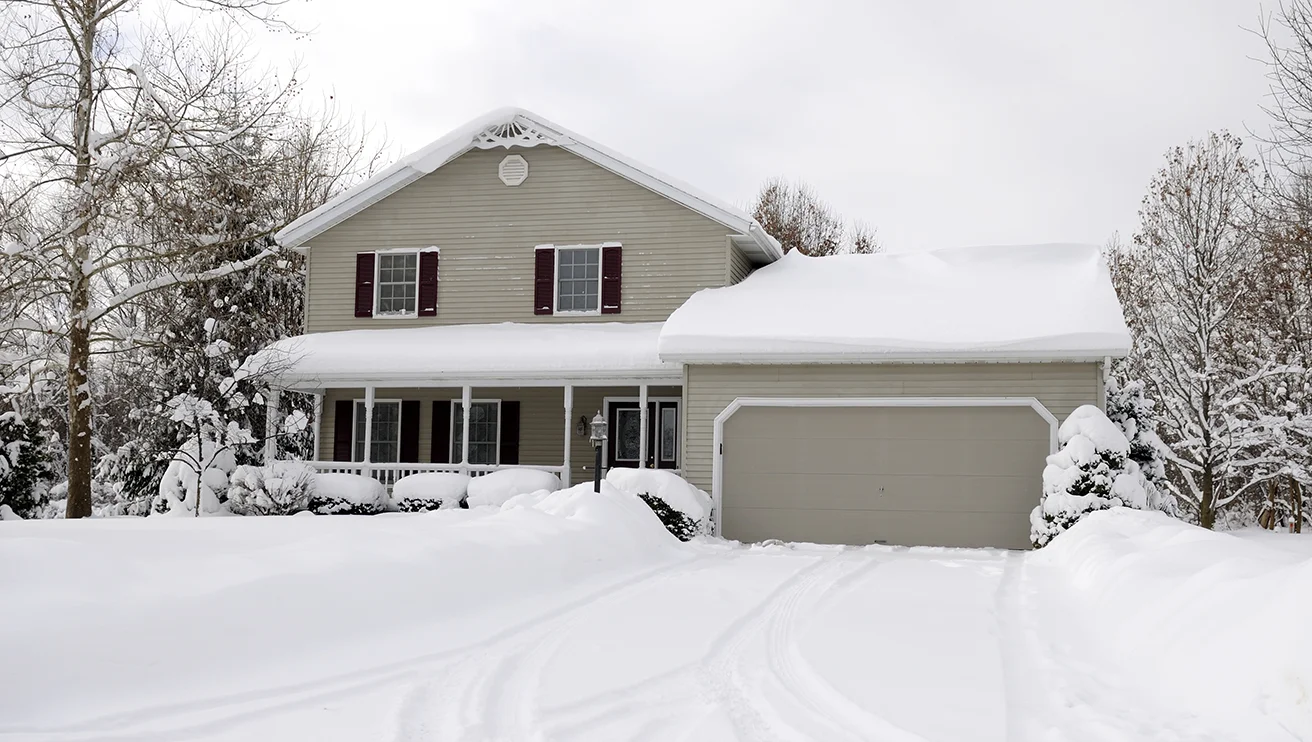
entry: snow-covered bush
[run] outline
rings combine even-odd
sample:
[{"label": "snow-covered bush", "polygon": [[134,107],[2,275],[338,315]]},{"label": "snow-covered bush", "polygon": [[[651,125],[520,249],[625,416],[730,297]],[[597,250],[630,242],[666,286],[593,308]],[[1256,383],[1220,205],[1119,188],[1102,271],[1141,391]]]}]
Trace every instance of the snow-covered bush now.
[{"label": "snow-covered bush", "polygon": [[159,485],[159,490],[151,508],[152,514],[197,515],[197,494],[200,498],[200,514],[215,514],[227,512],[226,499],[230,476],[237,466],[234,450],[207,439],[199,448],[194,438],[188,440],[170,462]]},{"label": "snow-covered bush", "polygon": [[94,512],[98,515],[116,515],[145,516],[150,514],[151,506],[169,462],[166,458],[154,456],[143,446],[134,441],[123,446],[113,453],[102,456],[96,466],[92,483]]},{"label": "snow-covered bush", "polygon": [[1107,416],[1120,427],[1129,444],[1128,460],[1136,464],[1143,478],[1150,509],[1160,510],[1172,515],[1177,515],[1175,499],[1166,491],[1165,446],[1156,433],[1157,423],[1153,401],[1146,398],[1144,382],[1138,380],[1120,381],[1113,374],[1107,386]]},{"label": "snow-covered bush", "polygon": [[32,518],[47,498],[52,476],[37,427],[24,421],[16,411],[0,412],[0,506],[7,506],[17,517]]},{"label": "snow-covered bush", "polygon": [[488,506],[500,506],[517,496],[540,491],[552,492],[560,490],[563,486],[560,480],[554,473],[528,468],[508,468],[489,473],[475,478],[469,483],[467,503],[469,507]]},{"label": "snow-covered bush", "polygon": [[238,465],[232,474],[227,495],[227,503],[231,512],[240,515],[288,515],[308,509],[315,490],[316,474],[313,468],[301,462],[287,461],[277,461],[265,466]]},{"label": "snow-covered bush", "polygon": [[470,476],[458,473],[431,472],[412,474],[401,478],[393,486],[391,494],[391,502],[394,509],[404,512],[419,512],[447,508],[463,508],[466,494],[470,486]]},{"label": "snow-covered bush", "polygon": [[347,473],[327,473],[315,475],[314,490],[310,500],[310,508],[313,512],[325,515],[340,514],[370,515],[385,512],[388,507],[388,498],[385,486],[371,477]]},{"label": "snow-covered bush", "polygon": [[1120,428],[1095,406],[1085,405],[1074,410],[1059,429],[1060,450],[1047,458],[1047,464],[1043,472],[1043,489],[1040,503],[1031,513],[1031,539],[1036,547],[1042,547],[1091,512],[1122,506],[1143,510],[1152,509],[1153,499],[1149,492],[1152,488],[1135,461],[1129,459],[1130,444]]},{"label": "snow-covered bush", "polygon": [[617,489],[634,494],[647,504],[671,533],[682,541],[687,541],[696,536],[710,534],[711,499],[708,495],[677,475],[665,470],[614,468],[607,473],[606,481]]}]

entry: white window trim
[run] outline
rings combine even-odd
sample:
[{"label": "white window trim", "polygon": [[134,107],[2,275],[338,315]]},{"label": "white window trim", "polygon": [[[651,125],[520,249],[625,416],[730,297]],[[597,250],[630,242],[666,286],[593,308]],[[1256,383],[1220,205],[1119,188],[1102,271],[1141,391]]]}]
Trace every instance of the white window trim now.
[{"label": "white window trim", "polygon": [[[603,286],[604,268],[602,263],[603,257],[603,248],[612,247],[622,247],[622,243],[616,242],[606,242],[598,244],[540,245],[535,249],[552,249],[554,265],[553,272],[553,299],[552,303],[553,315],[570,316],[601,316],[603,304]],[[597,289],[598,305],[596,310],[577,310],[563,311],[559,309],[560,263],[560,251],[574,249],[596,249],[598,254],[598,266]]]},{"label": "white window trim", "polygon": [[[502,399],[471,398],[470,402],[471,406],[480,403],[495,403],[497,412],[496,429],[496,452],[494,465],[500,465],[501,461],[502,417]],[[455,459],[461,458],[460,451],[454,450],[455,444],[456,404],[463,404],[463,399],[452,399],[450,407],[450,419],[448,437],[449,445],[453,448],[450,458]],[[464,461],[453,461],[452,464],[462,464]]]},{"label": "white window trim", "polygon": [[1028,407],[1038,414],[1049,426],[1049,440],[1050,454],[1058,451],[1058,433],[1059,423],[1056,417],[1044,404],[1034,397],[826,397],[804,398],[780,397],[737,397],[714,418],[712,446],[712,494],[714,535],[722,536],[723,457],[724,423],[743,407]]},{"label": "white window trim", "polygon": [[[679,430],[683,424],[682,397],[654,396],[648,396],[648,403],[674,403],[678,412],[678,416],[676,428],[676,451],[679,447],[681,434]],[[606,421],[610,422],[612,402],[630,402],[636,405],[640,403],[640,398],[636,396],[624,396],[612,397],[608,396],[603,398],[603,408]],[[609,468],[609,444],[603,447],[603,468]],[[648,440],[649,447],[655,444],[659,449],[659,437],[660,425],[658,419],[656,425],[657,441]],[[680,465],[665,471],[681,471],[682,467],[677,454],[675,463]],[[659,459],[659,450],[656,454],[657,463],[668,460]]]},{"label": "white window trim", "polygon": [[[374,399],[374,408],[381,404],[396,404],[398,409],[397,420],[398,429],[397,442],[397,460],[389,462],[380,462],[373,461],[369,463],[400,463],[401,432],[403,428],[402,419],[404,412],[404,407],[401,399]],[[358,417],[359,405],[366,404],[367,400],[363,398],[357,398],[353,400],[352,413],[352,432],[351,449],[352,463],[361,463],[354,460],[357,441],[357,432],[359,421]]]},{"label": "white window trim", "polygon": [[[378,250],[374,251],[375,257],[375,263],[373,283],[373,305],[372,318],[385,320],[406,319],[418,319],[419,253],[426,251],[414,248],[395,248],[397,249]],[[400,313],[380,314],[379,305],[381,286],[379,279],[382,255],[395,255],[398,254],[412,254],[416,255],[415,302],[415,311],[407,313]]]}]

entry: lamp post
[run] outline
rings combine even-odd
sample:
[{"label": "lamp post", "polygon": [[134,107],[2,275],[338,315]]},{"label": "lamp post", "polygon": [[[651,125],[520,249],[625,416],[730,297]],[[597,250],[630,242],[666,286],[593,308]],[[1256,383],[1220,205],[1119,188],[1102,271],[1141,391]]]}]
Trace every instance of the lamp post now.
[{"label": "lamp post", "polygon": [[594,491],[600,493],[601,489],[602,469],[602,449],[608,435],[608,424],[599,410],[592,421],[590,439],[595,451]]}]

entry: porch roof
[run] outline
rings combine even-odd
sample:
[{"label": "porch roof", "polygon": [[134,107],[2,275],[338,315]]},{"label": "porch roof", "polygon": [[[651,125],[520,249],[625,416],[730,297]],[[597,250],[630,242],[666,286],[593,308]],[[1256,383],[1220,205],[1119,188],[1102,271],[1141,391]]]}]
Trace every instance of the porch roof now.
[{"label": "porch roof", "polygon": [[588,323],[507,323],[341,331],[309,334],[281,340],[257,355],[278,387],[302,389],[366,386],[454,386],[469,382],[480,385],[532,385],[634,381],[681,383],[681,364],[661,361],[657,354],[657,342],[663,323]]}]

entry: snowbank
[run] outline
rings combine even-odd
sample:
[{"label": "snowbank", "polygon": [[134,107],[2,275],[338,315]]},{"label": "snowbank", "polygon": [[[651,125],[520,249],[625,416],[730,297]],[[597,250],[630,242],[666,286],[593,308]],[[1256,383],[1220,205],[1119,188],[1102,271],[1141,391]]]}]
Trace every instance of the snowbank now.
[{"label": "snowbank", "polygon": [[985,359],[1001,357],[1094,357],[1126,355],[1130,345],[1129,333],[1106,266],[1097,247],[1076,245],[1036,245],[961,248],[909,254],[849,255],[814,258],[793,251],[736,285],[699,291],[671,315],[660,335],[659,352],[663,361],[717,360],[750,361],[881,360],[930,357]]},{"label": "snowbank", "polygon": [[652,510],[671,533],[682,541],[687,541],[694,537],[711,533],[710,515],[711,501],[709,496],[672,472],[660,470],[617,468],[608,471],[606,481],[620,491],[631,493],[641,498]]},{"label": "snowbank", "polygon": [[562,483],[556,475],[550,472],[528,468],[511,468],[496,471],[475,478],[469,483],[467,504],[471,507],[484,506],[500,506],[517,496],[540,491],[553,492],[561,489]]},{"label": "snowbank", "polygon": [[385,511],[389,505],[385,485],[371,477],[347,473],[324,473],[316,475],[314,491],[310,506],[313,511],[320,514],[373,514]]},{"label": "snowbank", "polygon": [[470,485],[470,476],[458,473],[431,472],[412,474],[401,478],[392,486],[391,501],[394,508],[403,512],[415,512],[447,508],[458,508],[463,500]]},{"label": "snowbank", "polygon": [[[1203,718],[1228,720],[1242,729],[1255,711],[1269,719],[1277,732],[1281,724],[1296,738],[1312,738],[1312,635],[1305,629],[1312,621],[1312,562],[1307,553],[1267,547],[1258,542],[1201,529],[1158,513],[1120,508],[1090,515],[1030,559],[1034,566],[1055,569],[1055,580],[1078,595],[1088,619],[1100,630],[1088,639],[1137,675],[1133,679]],[[1266,738],[1254,729],[1251,738]]]},{"label": "snowbank", "polygon": [[[609,594],[617,584],[691,558],[636,497],[613,491],[595,495],[587,485],[547,495],[536,506],[437,511],[428,517],[363,518],[295,517],[0,522],[0,590],[5,602],[0,634],[0,736],[19,729],[78,728],[95,737],[192,739],[202,735],[198,728],[167,730],[169,724],[197,723],[174,715],[191,708],[208,721],[261,713],[291,699],[310,698],[320,715],[329,690],[345,701],[380,687],[393,710],[401,694],[386,681],[443,668],[434,658],[550,619],[567,608]],[[320,475],[325,490],[358,496],[370,490],[348,475]],[[287,728],[247,737],[251,739],[300,738]],[[144,723],[165,725],[145,731],[121,726]],[[19,732],[35,739],[65,735]]]}]

